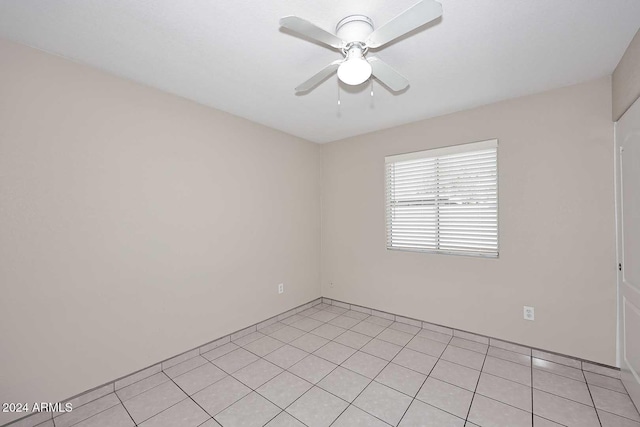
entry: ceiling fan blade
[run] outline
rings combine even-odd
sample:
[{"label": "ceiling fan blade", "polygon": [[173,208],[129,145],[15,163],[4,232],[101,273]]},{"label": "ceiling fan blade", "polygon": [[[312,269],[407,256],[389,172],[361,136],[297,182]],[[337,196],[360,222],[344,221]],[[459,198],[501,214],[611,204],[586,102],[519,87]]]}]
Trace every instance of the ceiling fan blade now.
[{"label": "ceiling fan blade", "polygon": [[339,49],[343,47],[345,43],[342,39],[308,21],[296,16],[288,16],[280,19],[280,26],[332,47]]},{"label": "ceiling fan blade", "polygon": [[375,56],[368,56],[367,59],[372,67],[372,74],[383,84],[393,91],[397,92],[402,90],[409,86],[409,81],[403,76],[390,66]]},{"label": "ceiling fan blade", "polygon": [[434,0],[422,0],[370,34],[366,42],[367,47],[376,48],[382,46],[403,35],[441,16],[442,14],[442,5],[438,2]]},{"label": "ceiling fan blade", "polygon": [[336,71],[343,60],[336,60],[330,64],[325,67],[309,79],[304,82],[296,87],[295,90],[297,92],[304,92],[308,91],[312,89]]}]

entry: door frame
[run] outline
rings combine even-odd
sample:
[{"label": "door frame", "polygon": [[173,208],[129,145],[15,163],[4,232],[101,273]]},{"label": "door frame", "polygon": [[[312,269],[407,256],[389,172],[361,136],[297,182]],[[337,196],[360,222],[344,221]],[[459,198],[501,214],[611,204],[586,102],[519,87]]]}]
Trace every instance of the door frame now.
[{"label": "door frame", "polygon": [[618,121],[614,122],[614,174],[615,210],[615,229],[616,251],[616,338],[616,367],[622,368],[622,335],[621,315],[622,317],[621,295],[622,275],[619,266],[622,261],[622,241],[621,234],[622,220],[621,216],[622,212],[621,205],[622,200],[621,189],[621,143],[618,139]]},{"label": "door frame", "polygon": [[[625,308],[623,304],[623,299],[625,286],[623,273],[624,265],[620,268],[620,264],[624,262],[623,242],[623,220],[622,167],[623,140],[619,134],[619,122],[633,109],[633,114],[637,114],[640,109],[640,99],[638,99],[632,105],[618,121],[614,123],[614,151],[615,195],[615,208],[616,258],[617,262],[616,269],[616,295],[617,303],[616,342],[616,362],[618,367],[621,368],[621,378],[626,377],[628,381],[634,380],[634,384],[640,385],[639,373],[634,372],[630,367],[625,360],[624,325],[624,319],[623,319]],[[625,385],[630,396],[636,405],[639,406],[640,400],[640,388],[634,385],[632,391]],[[637,291],[633,287],[631,291]]]}]

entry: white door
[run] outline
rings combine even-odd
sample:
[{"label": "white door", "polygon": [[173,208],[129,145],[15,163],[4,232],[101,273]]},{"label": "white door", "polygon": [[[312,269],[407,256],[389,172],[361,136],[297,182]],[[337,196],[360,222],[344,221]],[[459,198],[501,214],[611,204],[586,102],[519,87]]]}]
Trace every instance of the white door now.
[{"label": "white door", "polygon": [[618,223],[618,255],[620,264],[618,273],[620,362],[623,382],[637,407],[640,407],[640,100],[637,100],[616,124],[616,144],[619,154],[617,165]]}]

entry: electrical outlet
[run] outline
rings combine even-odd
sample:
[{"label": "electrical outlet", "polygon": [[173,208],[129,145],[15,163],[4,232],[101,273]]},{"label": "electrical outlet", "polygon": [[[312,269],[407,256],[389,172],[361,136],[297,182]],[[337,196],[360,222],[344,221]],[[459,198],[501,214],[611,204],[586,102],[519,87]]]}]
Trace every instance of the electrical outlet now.
[{"label": "electrical outlet", "polygon": [[278,293],[281,294],[284,292],[284,284],[282,283],[281,282],[278,286]]},{"label": "electrical outlet", "polygon": [[535,311],[534,307],[524,306],[524,318],[525,320],[534,321],[535,319]]}]

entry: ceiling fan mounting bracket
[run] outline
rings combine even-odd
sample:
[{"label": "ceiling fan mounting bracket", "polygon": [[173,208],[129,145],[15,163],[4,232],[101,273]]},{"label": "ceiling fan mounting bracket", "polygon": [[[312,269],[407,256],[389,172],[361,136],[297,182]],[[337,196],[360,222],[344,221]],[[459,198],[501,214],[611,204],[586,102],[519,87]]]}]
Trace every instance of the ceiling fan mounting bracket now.
[{"label": "ceiling fan mounting bracket", "polygon": [[362,15],[351,15],[340,20],[336,26],[336,35],[347,42],[353,42],[358,41],[363,42],[374,30],[373,22],[369,17]]}]

